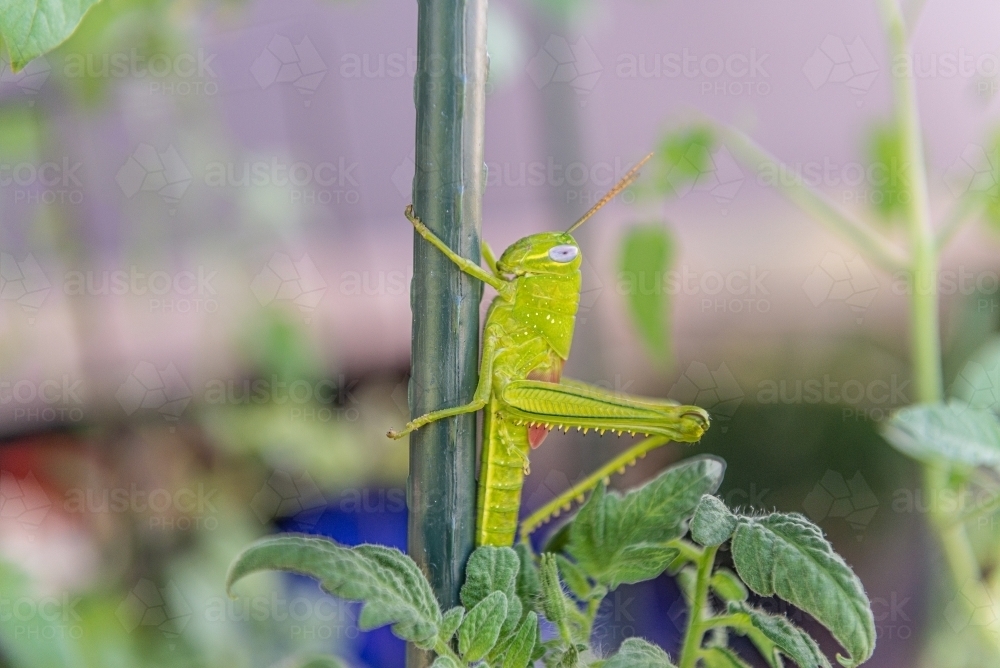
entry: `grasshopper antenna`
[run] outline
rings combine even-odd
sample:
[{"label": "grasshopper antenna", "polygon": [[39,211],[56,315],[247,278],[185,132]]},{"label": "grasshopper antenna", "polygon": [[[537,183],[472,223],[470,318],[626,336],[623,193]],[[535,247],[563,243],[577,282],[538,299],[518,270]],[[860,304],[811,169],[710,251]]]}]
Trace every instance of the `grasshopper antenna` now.
[{"label": "grasshopper antenna", "polygon": [[599,201],[568,229],[567,233],[573,232],[622,191],[634,182],[638,178],[640,168],[653,157],[654,153],[649,153],[624,175],[622,179]]}]

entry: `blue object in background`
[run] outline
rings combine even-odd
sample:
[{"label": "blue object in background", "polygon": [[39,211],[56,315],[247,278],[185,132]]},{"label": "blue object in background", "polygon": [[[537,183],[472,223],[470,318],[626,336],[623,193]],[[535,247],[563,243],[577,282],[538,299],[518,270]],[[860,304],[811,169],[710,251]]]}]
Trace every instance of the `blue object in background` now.
[{"label": "blue object in background", "polygon": [[[367,543],[374,543],[395,547],[406,552],[407,514],[405,488],[366,488],[345,490],[319,513],[314,510],[304,512],[279,522],[279,529],[283,531],[305,533],[329,537],[339,543],[352,546]],[[388,626],[373,631],[361,633],[354,639],[340,644],[343,649],[349,648],[354,656],[373,668],[395,668],[405,664],[405,643],[392,634]]]}]

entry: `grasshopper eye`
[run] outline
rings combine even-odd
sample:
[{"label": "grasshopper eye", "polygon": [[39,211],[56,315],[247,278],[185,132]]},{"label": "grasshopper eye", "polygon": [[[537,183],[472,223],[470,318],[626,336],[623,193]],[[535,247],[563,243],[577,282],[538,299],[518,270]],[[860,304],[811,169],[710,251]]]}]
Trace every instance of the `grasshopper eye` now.
[{"label": "grasshopper eye", "polygon": [[575,245],[560,245],[554,247],[549,250],[548,255],[551,260],[562,263],[570,262],[577,257],[579,250]]}]

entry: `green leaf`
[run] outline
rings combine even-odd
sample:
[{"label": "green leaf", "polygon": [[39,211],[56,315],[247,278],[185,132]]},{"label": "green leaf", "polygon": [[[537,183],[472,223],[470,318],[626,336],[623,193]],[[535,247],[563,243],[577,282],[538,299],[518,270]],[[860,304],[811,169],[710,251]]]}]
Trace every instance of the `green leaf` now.
[{"label": "green leaf", "polygon": [[673,265],[675,257],[674,243],[666,228],[660,223],[632,227],[626,234],[622,244],[618,290],[625,297],[632,320],[642,340],[653,357],[660,362],[666,362],[670,356],[669,295],[664,285],[667,272]]},{"label": "green leaf", "polygon": [[721,647],[712,647],[703,650],[701,654],[702,664],[705,668],[751,668],[749,664],[744,661],[730,649]]},{"label": "green leaf", "polygon": [[736,574],[725,568],[719,568],[712,576],[710,583],[712,590],[722,599],[727,602],[734,601],[744,601],[748,596],[748,591]]},{"label": "green leaf", "polygon": [[676,581],[681,592],[684,597],[686,603],[690,607],[694,600],[697,578],[697,569],[692,566],[687,566],[679,571],[676,575]]},{"label": "green leaf", "polygon": [[711,154],[716,142],[712,129],[702,126],[694,126],[666,135],[657,148],[653,170],[653,186],[661,193],[674,196],[684,195],[701,176],[712,171],[713,165]]},{"label": "green leaf", "polygon": [[623,642],[618,652],[606,661],[603,668],[675,668],[668,655],[660,648],[640,638],[629,638]]},{"label": "green leaf", "polygon": [[438,656],[430,667],[433,668],[464,668],[463,666],[450,657],[446,656]]},{"label": "green leaf", "polygon": [[887,219],[905,213],[912,194],[908,178],[911,172],[909,166],[903,158],[905,141],[900,123],[890,123],[876,127],[870,140],[869,151],[871,162],[868,183],[870,190],[870,199],[876,211]]},{"label": "green leaf", "polygon": [[541,598],[541,585],[540,576],[533,555],[529,546],[520,542],[515,547],[520,563],[516,586],[516,592],[526,609],[538,610],[537,605]]},{"label": "green leaf", "polygon": [[589,598],[593,588],[584,571],[576,564],[561,555],[556,555],[557,562],[562,579],[566,584],[571,592],[581,601],[587,600]]},{"label": "green leaf", "polygon": [[1000,132],[995,132],[983,147],[972,145],[968,146],[961,156],[961,167],[946,175],[947,184],[953,193],[961,193],[960,197],[972,205],[982,207],[982,217],[995,227],[1000,227],[1000,163],[996,162],[1000,154]]},{"label": "green leaf", "polygon": [[927,404],[908,407],[897,412],[890,420],[882,432],[889,444],[908,455],[924,462],[937,462],[944,460],[951,463],[972,466],[986,466],[1000,470],[1000,423],[991,411],[971,408],[953,401],[947,404]]},{"label": "green leaf", "polygon": [[750,625],[765,637],[770,643],[762,643],[762,650],[768,649],[771,644],[787,656],[801,668],[830,668],[830,663],[813,639],[803,630],[797,627],[784,617],[771,615],[743,604],[734,603],[729,606],[729,613],[746,617]]},{"label": "green leaf", "polygon": [[737,525],[737,518],[720,499],[711,495],[704,495],[696,507],[690,528],[692,538],[703,546],[715,546],[720,545],[730,538]]},{"label": "green leaf", "polygon": [[[949,393],[958,404],[977,409],[988,409],[995,412],[1000,410],[1000,337],[991,337],[987,342],[979,346],[966,361],[949,389]],[[963,334],[969,335],[971,330],[975,330],[975,326],[963,327]],[[990,322],[990,330],[994,327]]]},{"label": "green leaf", "polygon": [[725,463],[718,459],[698,456],[668,469],[647,484],[622,496],[614,492],[607,492],[603,484],[598,486],[572,521],[567,551],[588,574],[599,583],[614,588],[623,583],[633,583],[654,578],[665,570],[678,554],[678,550],[665,546],[667,542],[683,535],[685,521],[690,518],[702,495],[716,491],[725,472]]},{"label": "green leaf", "polygon": [[282,570],[308,575],[318,580],[323,590],[340,598],[365,602],[359,620],[359,627],[365,630],[391,624],[393,633],[426,649],[434,644],[442,618],[441,612],[430,586],[417,566],[410,558],[396,549],[375,545],[366,545],[350,548],[338,545],[328,539],[294,535],[285,535],[261,540],[246,548],[234,561],[227,577],[227,591],[231,591],[233,584],[248,574],[263,570]]},{"label": "green leaf", "polygon": [[293,665],[297,668],[344,668],[344,664],[337,658],[332,656],[315,656],[303,659],[300,663],[288,664],[283,663],[282,665]]},{"label": "green leaf", "polygon": [[447,643],[458,629],[464,619],[465,609],[460,606],[455,606],[449,610],[443,615],[442,620],[439,625],[439,637]]},{"label": "green leaf", "polygon": [[476,604],[467,614],[458,630],[459,652],[465,661],[471,663],[478,661],[485,657],[497,642],[502,626],[507,615],[507,597],[502,591],[494,591]]},{"label": "green leaf", "polygon": [[501,547],[483,546],[476,549],[470,557],[466,567],[466,580],[461,589],[460,594],[461,601],[467,609],[471,609],[493,592],[502,592],[507,599],[507,616],[501,630],[502,635],[511,634],[522,616],[522,603],[516,594],[517,578],[520,568],[520,557],[511,547]]},{"label": "green leaf", "polygon": [[513,548],[484,546],[476,549],[469,558],[466,568],[466,579],[460,591],[460,597],[464,606],[470,609],[493,592],[499,591],[510,597],[515,595],[517,578],[520,567],[520,558]]},{"label": "green leaf", "polygon": [[826,627],[848,652],[848,658],[838,657],[843,665],[853,667],[867,660],[873,653],[876,639],[874,621],[869,600],[859,579],[825,539],[820,529],[800,515],[776,513],[762,517],[741,517],[732,539],[732,553],[737,572],[750,589],[762,596],[776,595],[810,614]]},{"label": "green leaf", "polygon": [[0,35],[6,44],[10,57],[11,69],[16,72],[22,68],[31,60],[50,51],[70,37],[88,11],[98,0],[7,0],[0,4]]},{"label": "green leaf", "polygon": [[567,614],[566,607],[566,601],[559,576],[557,562],[553,553],[542,553],[541,558],[541,567],[540,572],[541,578],[542,606],[545,617],[554,624],[558,625],[565,620]]},{"label": "green leaf", "polygon": [[532,611],[528,613],[518,629],[511,644],[508,648],[502,662],[502,668],[527,668],[531,661],[533,653],[538,637],[538,621],[536,613]]}]

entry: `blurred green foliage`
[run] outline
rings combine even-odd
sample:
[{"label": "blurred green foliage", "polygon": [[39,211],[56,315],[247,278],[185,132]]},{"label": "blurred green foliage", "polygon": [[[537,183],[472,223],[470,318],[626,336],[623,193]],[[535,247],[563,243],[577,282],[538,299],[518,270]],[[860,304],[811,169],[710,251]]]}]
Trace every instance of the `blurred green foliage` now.
[{"label": "blurred green foliage", "polygon": [[632,320],[649,353],[663,366],[669,366],[672,348],[670,337],[670,300],[666,285],[667,272],[672,268],[676,257],[674,240],[663,223],[649,223],[634,226],[626,232],[621,245],[618,280],[618,293],[624,295]]}]

